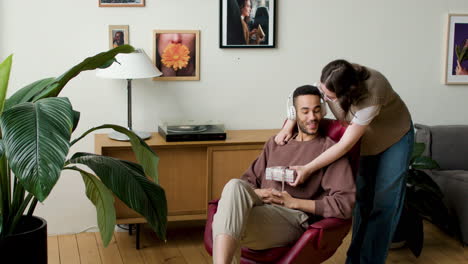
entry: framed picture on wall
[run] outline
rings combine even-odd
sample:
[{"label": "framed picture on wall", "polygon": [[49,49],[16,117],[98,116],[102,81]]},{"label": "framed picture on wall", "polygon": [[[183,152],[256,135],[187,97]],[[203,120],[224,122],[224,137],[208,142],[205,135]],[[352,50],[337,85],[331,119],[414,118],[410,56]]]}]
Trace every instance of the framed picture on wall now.
[{"label": "framed picture on wall", "polygon": [[111,49],[125,44],[129,44],[129,26],[127,25],[109,25],[109,48]]},{"label": "framed picture on wall", "polygon": [[200,62],[200,31],[196,30],[153,30],[153,61],[158,69],[163,73],[160,77],[159,76],[152,79],[158,81],[162,80],[166,81],[185,80],[200,80]]},{"label": "framed picture on wall", "polygon": [[445,80],[445,84],[468,84],[468,14],[450,14],[448,19],[447,40],[447,46]]},{"label": "framed picture on wall", "polygon": [[98,0],[99,6],[100,7],[144,7],[145,5],[145,0]]},{"label": "framed picture on wall", "polygon": [[275,48],[276,44],[276,0],[220,0],[220,48]]}]

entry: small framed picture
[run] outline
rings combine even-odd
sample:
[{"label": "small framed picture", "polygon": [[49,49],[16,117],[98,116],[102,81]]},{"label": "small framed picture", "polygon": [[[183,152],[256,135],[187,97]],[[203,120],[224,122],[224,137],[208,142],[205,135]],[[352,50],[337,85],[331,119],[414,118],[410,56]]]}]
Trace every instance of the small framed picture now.
[{"label": "small framed picture", "polygon": [[99,6],[100,7],[144,7],[145,5],[145,0],[98,0]]},{"label": "small framed picture", "polygon": [[447,84],[468,84],[468,14],[450,14],[448,18],[447,43],[445,82]]},{"label": "small framed picture", "polygon": [[129,26],[127,25],[109,25],[109,48],[111,49],[125,44],[129,44]]},{"label": "small framed picture", "polygon": [[276,44],[276,0],[220,0],[220,48],[275,48]]},{"label": "small framed picture", "polygon": [[167,81],[184,80],[200,80],[200,69],[199,65],[200,55],[200,31],[196,30],[154,30],[153,33],[153,61],[158,69],[163,73],[160,77],[156,77],[152,79],[158,81],[162,80]]}]

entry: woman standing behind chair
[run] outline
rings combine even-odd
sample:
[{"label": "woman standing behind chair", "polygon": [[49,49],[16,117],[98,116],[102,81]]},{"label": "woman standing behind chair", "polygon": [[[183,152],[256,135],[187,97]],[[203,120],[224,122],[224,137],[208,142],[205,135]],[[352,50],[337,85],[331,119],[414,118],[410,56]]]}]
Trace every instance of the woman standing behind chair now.
[{"label": "woman standing behind chair", "polygon": [[[302,184],[313,172],[326,166],[345,154],[360,140],[361,144],[361,155],[359,171],[356,182],[357,190],[356,205],[354,210],[353,233],[346,263],[384,263],[388,253],[388,249],[401,214],[405,193],[406,173],[412,151],[414,139],[414,133],[410,114],[405,104],[391,86],[387,79],[378,71],[342,60],[335,60],[326,65],[323,69],[318,87],[322,92],[325,99],[336,118],[349,124],[348,128],[339,142],[306,165],[291,167],[297,171],[297,180],[291,185],[296,186]],[[274,140],[279,144],[285,144],[290,138],[296,120],[289,120]]]}]

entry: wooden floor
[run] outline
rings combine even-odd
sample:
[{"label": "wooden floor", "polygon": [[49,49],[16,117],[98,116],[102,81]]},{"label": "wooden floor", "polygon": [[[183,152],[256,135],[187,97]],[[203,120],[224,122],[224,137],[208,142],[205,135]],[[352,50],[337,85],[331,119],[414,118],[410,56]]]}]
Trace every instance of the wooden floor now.
[{"label": "wooden floor", "polygon": [[[170,263],[212,263],[211,257],[206,252],[203,245],[203,223],[196,222],[180,223],[170,225],[168,231],[168,242],[164,243],[158,240],[154,233],[147,228],[142,228],[141,243],[142,249],[135,250],[135,235],[130,236],[125,232],[116,232],[112,241],[107,248],[103,248],[99,233],[84,233],[72,235],[49,236],[48,241],[49,264],[99,263],[106,264],[138,264],[143,263],[147,264]],[[446,235],[429,223],[425,223],[425,242],[422,254],[419,258],[415,258],[408,249],[391,250],[387,262],[392,263],[459,264],[468,263],[468,247],[463,248],[459,242]],[[344,264],[346,250],[349,244],[350,235],[348,235],[343,244],[332,258],[324,263],[331,264]]]}]

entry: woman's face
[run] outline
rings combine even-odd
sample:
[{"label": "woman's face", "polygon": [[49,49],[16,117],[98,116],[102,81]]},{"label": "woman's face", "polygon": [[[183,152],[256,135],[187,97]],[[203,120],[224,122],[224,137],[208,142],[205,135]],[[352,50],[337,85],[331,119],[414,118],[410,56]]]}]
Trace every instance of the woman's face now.
[{"label": "woman's face", "polygon": [[319,83],[318,87],[320,91],[321,91],[323,95],[325,100],[328,101],[335,102],[337,99],[336,93],[332,92],[329,90],[327,88],[324,84],[320,83]]},{"label": "woman's face", "polygon": [[181,44],[185,45],[189,49],[191,54],[196,51],[195,50],[195,42],[196,34],[192,33],[185,34],[177,33],[163,33],[159,35],[158,42],[157,47],[158,45],[158,53],[161,55],[164,51],[165,48],[170,44]]},{"label": "woman's face", "polygon": [[246,0],[244,4],[244,6],[241,10],[241,15],[244,17],[248,17],[250,16],[251,8],[251,2],[250,0]]}]

